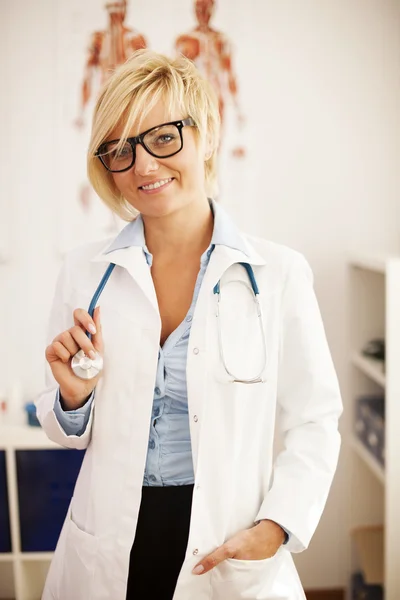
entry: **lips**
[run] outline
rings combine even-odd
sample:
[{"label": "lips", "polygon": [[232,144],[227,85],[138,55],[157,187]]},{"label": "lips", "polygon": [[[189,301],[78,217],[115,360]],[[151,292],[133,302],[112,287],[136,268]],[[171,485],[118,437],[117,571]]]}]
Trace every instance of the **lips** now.
[{"label": "lips", "polygon": [[160,179],[144,184],[141,186],[139,186],[139,189],[142,189],[146,191],[157,189],[171,182],[173,179],[171,176],[170,178]]}]

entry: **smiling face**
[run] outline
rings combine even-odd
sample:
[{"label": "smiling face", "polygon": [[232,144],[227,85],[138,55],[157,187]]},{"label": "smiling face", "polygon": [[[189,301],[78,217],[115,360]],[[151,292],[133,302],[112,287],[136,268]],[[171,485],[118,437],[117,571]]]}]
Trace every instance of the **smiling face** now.
[{"label": "smiling face", "polygon": [[[95,191],[110,209],[124,220],[131,221],[139,212],[157,215],[167,214],[200,199],[207,204],[207,197],[213,197],[217,190],[217,152],[219,143],[220,119],[217,95],[208,82],[204,79],[191,61],[183,56],[173,59],[149,50],[141,50],[133,54],[128,61],[116,69],[100,93],[94,111],[91,136],[87,156],[87,168],[89,179]],[[182,128],[183,149],[172,155],[169,150],[178,148],[174,141],[174,132],[159,129],[160,125],[174,121],[182,121],[189,118],[194,122],[195,126],[187,124]],[[140,144],[136,146],[136,162],[132,167],[132,152],[125,144],[126,139],[146,133],[143,143],[157,155],[164,154],[164,158],[157,158],[151,155]],[[122,163],[127,171],[114,174],[107,169],[113,169],[109,161],[118,160],[118,170]],[[154,129],[158,130],[154,137],[147,132]],[[117,146],[108,144],[115,140],[121,141]],[[150,189],[155,183],[155,192]]]},{"label": "smiling face", "polygon": [[[183,146],[180,152],[168,158],[157,158],[149,154],[139,143],[136,147],[136,161],[130,170],[120,173],[112,173],[112,177],[117,188],[128,203],[145,216],[154,217],[165,216],[186,207],[193,202],[203,202],[206,197],[204,164],[206,151],[195,127],[186,126],[182,130]],[[166,111],[165,104],[161,99],[143,120],[139,132],[136,128],[130,132],[129,136],[133,137],[149,129],[171,121],[183,119],[188,117],[175,110],[172,115]],[[121,138],[124,127],[123,123],[111,133],[108,139],[113,140]]]}]

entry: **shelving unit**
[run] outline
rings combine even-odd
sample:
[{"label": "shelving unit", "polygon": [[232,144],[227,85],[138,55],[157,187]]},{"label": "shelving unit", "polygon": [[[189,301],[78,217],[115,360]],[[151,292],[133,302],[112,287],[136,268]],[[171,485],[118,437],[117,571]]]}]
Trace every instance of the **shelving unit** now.
[{"label": "shelving unit", "polygon": [[[351,306],[349,328],[353,352],[350,357],[351,366],[351,395],[353,402],[353,420],[354,420],[356,399],[365,394],[385,393],[385,463],[384,467],[360,440],[355,432],[354,421],[349,442],[352,450],[351,504],[352,570],[360,566],[360,543],[373,548],[377,532],[383,525],[383,543],[375,557],[375,563],[382,561],[382,583],[386,600],[398,600],[400,596],[400,441],[400,257],[364,256],[352,256],[350,262]],[[368,341],[378,338],[385,338],[386,363],[362,356],[361,350]]]},{"label": "shelving unit", "polygon": [[20,473],[18,469],[19,458],[28,451],[56,450],[58,452],[71,453],[77,451],[65,450],[48,439],[42,429],[26,426],[0,426],[0,452],[5,452],[6,464],[6,482],[8,494],[8,504],[11,539],[11,552],[0,552],[0,599],[31,600],[40,600],[47,572],[54,552],[27,552],[22,550],[23,542],[21,519],[21,502],[20,492],[21,488]]},{"label": "shelving unit", "polygon": [[353,434],[351,438],[351,446],[358,456],[382,484],[385,484],[385,470],[382,466],[357,437]]},{"label": "shelving unit", "polygon": [[365,357],[359,353],[354,353],[352,357],[352,362],[354,366],[355,366],[368,377],[375,382],[384,389],[386,388],[386,376],[383,369],[383,363],[380,361]]}]

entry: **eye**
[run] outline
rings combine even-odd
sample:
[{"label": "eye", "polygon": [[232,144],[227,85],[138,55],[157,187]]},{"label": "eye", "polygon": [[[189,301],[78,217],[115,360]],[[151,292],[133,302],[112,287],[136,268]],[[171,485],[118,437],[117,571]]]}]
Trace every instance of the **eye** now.
[{"label": "eye", "polygon": [[123,158],[130,154],[131,154],[131,149],[130,144],[129,146],[125,146],[123,147],[118,151],[119,150],[115,150],[114,155],[117,158]]},{"label": "eye", "polygon": [[105,150],[104,154],[107,154],[112,161],[120,161],[124,160],[132,154],[132,149],[130,144],[126,142],[122,148],[118,148],[117,144],[113,144],[112,146],[108,146]]},{"label": "eye", "polygon": [[164,133],[162,134],[157,136],[152,142],[155,146],[166,145],[172,143],[176,140],[176,136],[174,134],[170,133]]},{"label": "eye", "polygon": [[173,125],[163,125],[152,130],[147,134],[144,141],[147,145],[151,147],[155,150],[160,150],[165,147],[171,148],[175,146],[180,139],[178,129]]},{"label": "eye", "polygon": [[104,144],[99,150],[99,156],[107,168],[114,171],[124,170],[128,168],[133,164],[134,160],[132,147],[129,142],[125,142],[121,148],[119,148],[119,141]]}]

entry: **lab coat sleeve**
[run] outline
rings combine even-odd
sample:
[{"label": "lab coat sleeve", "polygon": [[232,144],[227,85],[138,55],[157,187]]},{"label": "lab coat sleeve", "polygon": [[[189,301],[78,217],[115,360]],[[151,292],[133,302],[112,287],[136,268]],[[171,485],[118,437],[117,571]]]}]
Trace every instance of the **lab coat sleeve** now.
[{"label": "lab coat sleeve", "polygon": [[[35,402],[38,419],[47,436],[56,443],[68,448],[84,449],[88,446],[91,436],[92,421],[95,402],[91,403],[87,420],[86,426],[80,435],[67,433],[58,419],[55,408],[55,401],[58,388],[58,383],[54,378],[50,367],[46,361],[46,389],[36,398]],[[69,261],[67,257],[58,277],[55,293],[49,319],[47,341],[47,345],[61,332],[73,326],[73,310],[68,301],[72,287],[69,272]]]},{"label": "lab coat sleeve", "polygon": [[85,431],[90,415],[90,410],[94,397],[94,390],[84,405],[79,409],[67,411],[62,408],[60,398],[60,391],[58,387],[56,394],[56,397],[54,405],[54,411],[58,420],[58,421],[67,435],[76,435],[80,436]]},{"label": "lab coat sleeve", "polygon": [[338,430],[338,420],[343,410],[339,386],[328,346],[320,313],[313,287],[313,276],[309,265],[301,255],[296,254],[289,268],[282,296],[281,336],[278,375],[278,413],[284,445],[274,464],[271,486],[262,504],[256,519],[270,519],[279,523],[291,534],[285,547],[291,552],[300,552],[307,548],[322,515],[336,468],[340,449],[340,436]]}]

